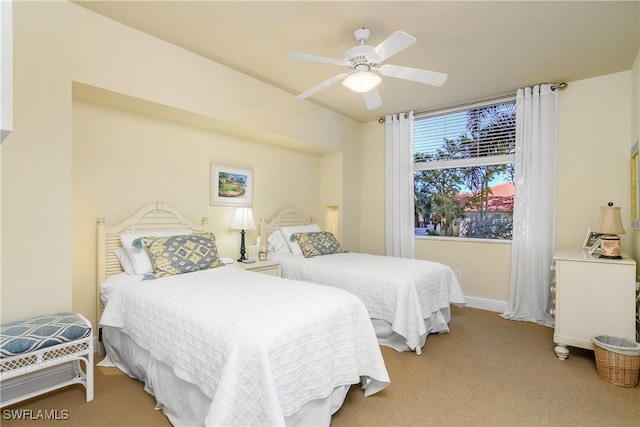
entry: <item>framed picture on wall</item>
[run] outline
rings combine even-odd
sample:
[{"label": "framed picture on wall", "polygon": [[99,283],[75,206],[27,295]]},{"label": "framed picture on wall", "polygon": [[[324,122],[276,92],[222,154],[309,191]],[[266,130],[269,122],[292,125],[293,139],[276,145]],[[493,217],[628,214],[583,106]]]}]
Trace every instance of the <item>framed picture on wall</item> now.
[{"label": "framed picture on wall", "polygon": [[640,172],[639,143],[638,141],[631,147],[631,211],[632,225],[634,229],[639,230],[640,228]]},{"label": "framed picture on wall", "polygon": [[221,164],[211,164],[211,205],[252,207],[253,174],[252,170]]}]

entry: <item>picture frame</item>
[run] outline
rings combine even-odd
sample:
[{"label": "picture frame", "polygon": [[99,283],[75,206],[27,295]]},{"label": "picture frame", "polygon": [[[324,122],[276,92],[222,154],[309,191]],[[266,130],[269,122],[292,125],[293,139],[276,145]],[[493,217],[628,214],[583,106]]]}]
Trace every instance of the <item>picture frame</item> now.
[{"label": "picture frame", "polygon": [[253,170],[222,164],[211,164],[211,205],[245,207],[252,207],[253,180]]},{"label": "picture frame", "polygon": [[588,228],[583,244],[583,249],[588,250],[590,250],[597,243],[598,247],[600,242],[601,233],[596,233],[591,230],[591,228]]},{"label": "picture frame", "polygon": [[635,141],[637,142],[632,146],[631,151],[631,210],[632,228],[640,231],[640,158],[639,141]]},{"label": "picture frame", "polygon": [[594,243],[593,244],[588,250],[589,255],[593,255],[594,253],[598,253],[600,252],[601,236],[598,236]]}]

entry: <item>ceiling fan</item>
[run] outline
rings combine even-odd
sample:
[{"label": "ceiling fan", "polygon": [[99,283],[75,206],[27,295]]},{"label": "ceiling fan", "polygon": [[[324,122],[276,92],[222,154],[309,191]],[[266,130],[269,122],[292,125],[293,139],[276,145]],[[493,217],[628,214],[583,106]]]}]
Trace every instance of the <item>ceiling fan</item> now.
[{"label": "ceiling fan", "polygon": [[292,59],[312,61],[340,65],[348,67],[349,71],[338,74],[319,84],[310,88],[299,94],[297,98],[304,99],[325,88],[342,80],[343,85],[354,91],[363,93],[365,102],[368,109],[373,109],[381,106],[382,102],[377,87],[381,81],[380,76],[373,71],[377,71],[383,76],[408,80],[430,85],[441,86],[447,80],[447,74],[438,72],[397,65],[385,64],[379,67],[379,64],[401,51],[416,43],[416,38],[402,31],[396,31],[375,47],[366,44],[371,33],[368,29],[363,27],[355,30],[354,37],[359,45],[347,50],[344,55],[344,59],[333,58],[303,53],[293,53],[288,56]]}]

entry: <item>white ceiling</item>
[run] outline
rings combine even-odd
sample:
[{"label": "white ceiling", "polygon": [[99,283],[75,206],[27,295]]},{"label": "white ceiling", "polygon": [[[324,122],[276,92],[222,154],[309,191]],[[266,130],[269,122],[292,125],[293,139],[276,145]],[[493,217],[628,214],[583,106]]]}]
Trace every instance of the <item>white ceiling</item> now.
[{"label": "white ceiling", "polygon": [[384,106],[368,111],[361,96],[338,83],[315,94],[309,100],[360,122],[372,121],[392,112],[422,111],[514,93],[516,88],[547,82],[568,82],[631,69],[640,45],[640,1],[350,1],[112,1],[76,1],[79,5],[297,95],[301,92],[345,70],[337,65],[292,60],[287,57],[288,53],[301,52],[342,59],[345,51],[357,44],[352,34],[356,28],[366,27],[372,31],[369,44],[375,46],[397,29],[406,32],[419,39],[417,43],[384,62],[448,73],[448,80],[443,86],[437,87],[386,77],[379,87]]}]

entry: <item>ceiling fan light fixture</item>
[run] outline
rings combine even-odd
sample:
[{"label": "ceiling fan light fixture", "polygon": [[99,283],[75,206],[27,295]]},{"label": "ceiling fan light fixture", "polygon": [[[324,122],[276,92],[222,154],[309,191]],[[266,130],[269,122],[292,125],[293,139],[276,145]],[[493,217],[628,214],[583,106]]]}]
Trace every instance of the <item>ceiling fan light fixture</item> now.
[{"label": "ceiling fan light fixture", "polygon": [[378,86],[381,82],[381,78],[377,74],[370,71],[358,71],[347,76],[342,82],[344,86],[356,92],[362,93],[367,92]]}]

